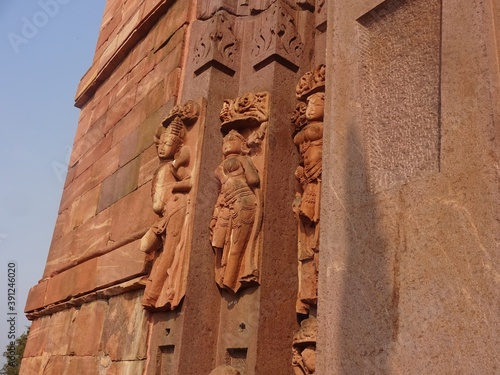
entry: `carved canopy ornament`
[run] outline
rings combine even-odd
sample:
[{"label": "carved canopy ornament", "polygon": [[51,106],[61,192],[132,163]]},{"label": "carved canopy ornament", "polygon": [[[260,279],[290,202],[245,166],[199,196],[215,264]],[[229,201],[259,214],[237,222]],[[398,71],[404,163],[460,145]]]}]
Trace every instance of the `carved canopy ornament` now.
[{"label": "carved canopy ornament", "polygon": [[268,121],[269,95],[267,92],[262,92],[258,93],[248,93],[235,99],[225,99],[220,115],[222,121],[221,128],[222,132],[227,132],[232,129],[250,128],[261,124]]},{"label": "carved canopy ornament", "polygon": [[325,76],[326,68],[324,64],[320,64],[315,70],[306,72],[300,79],[296,87],[296,95],[297,99],[303,102],[306,102],[308,97],[313,94],[317,92],[325,92]]},{"label": "carved canopy ornament", "polygon": [[179,120],[186,126],[190,126],[194,124],[197,120],[200,114],[200,105],[192,100],[188,100],[184,105],[177,105],[172,108],[162,122],[163,127],[168,127],[174,120],[179,121]]}]

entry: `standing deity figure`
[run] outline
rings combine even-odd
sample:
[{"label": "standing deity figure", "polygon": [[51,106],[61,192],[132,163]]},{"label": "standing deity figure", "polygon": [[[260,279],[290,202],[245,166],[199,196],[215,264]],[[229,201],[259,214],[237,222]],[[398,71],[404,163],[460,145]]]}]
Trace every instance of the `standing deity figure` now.
[{"label": "standing deity figure", "polygon": [[[230,290],[235,293],[242,288],[259,284],[259,252],[257,240],[260,231],[261,221],[261,206],[260,177],[251,155],[252,151],[249,140],[258,147],[265,136],[267,123],[266,116],[268,93],[248,94],[233,101],[227,100],[224,104],[221,114],[223,132],[227,132],[223,139],[222,151],[223,155],[223,160],[214,173],[219,183],[219,193],[210,225],[211,239],[211,244],[216,256],[216,282],[220,288]],[[247,139],[243,133],[250,133]]]},{"label": "standing deity figure", "polygon": [[185,143],[187,132],[185,124],[190,124],[197,119],[199,109],[197,104],[190,101],[182,107],[174,107],[158,129],[154,138],[160,165],[156,170],[152,182],[152,193],[153,209],[159,218],[141,239],[141,250],[154,256],[152,268],[147,281],[142,303],[145,308],[152,309],[174,309],[179,303],[185,293],[180,287],[181,280],[184,275],[183,260],[187,255],[186,245],[188,233],[186,223],[189,210],[189,193],[192,187],[189,168],[190,160],[190,150]]},{"label": "standing deity figure", "polygon": [[298,224],[298,266],[299,284],[296,311],[301,314],[307,315],[311,307],[317,305],[318,254],[319,248],[321,180],[322,170],[323,128],[324,106],[324,65],[320,65],[315,71],[306,73],[300,80],[296,90],[299,102],[291,119],[296,129],[294,137],[294,142],[298,149],[301,157],[300,163],[295,172],[297,183],[297,190],[293,205],[293,210],[296,215]]}]

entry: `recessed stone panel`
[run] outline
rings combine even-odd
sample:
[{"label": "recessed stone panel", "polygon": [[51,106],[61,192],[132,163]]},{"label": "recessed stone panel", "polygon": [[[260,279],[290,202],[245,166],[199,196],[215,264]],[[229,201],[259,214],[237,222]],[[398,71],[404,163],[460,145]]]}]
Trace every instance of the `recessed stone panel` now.
[{"label": "recessed stone panel", "polygon": [[363,16],[359,20],[359,38],[360,100],[367,152],[369,181],[371,191],[381,191],[439,171],[440,153],[440,71],[441,1],[405,0],[387,0]]}]

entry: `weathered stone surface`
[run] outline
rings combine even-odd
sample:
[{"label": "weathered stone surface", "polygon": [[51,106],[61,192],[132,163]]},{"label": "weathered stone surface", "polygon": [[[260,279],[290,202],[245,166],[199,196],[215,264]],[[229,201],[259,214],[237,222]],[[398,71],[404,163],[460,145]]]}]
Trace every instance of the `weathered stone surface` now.
[{"label": "weathered stone surface", "polygon": [[94,216],[97,212],[97,207],[100,190],[101,186],[99,185],[82,195],[82,196],[75,201],[75,206],[71,212],[72,219],[71,223],[73,228],[78,227]]},{"label": "weathered stone surface", "polygon": [[106,373],[106,375],[131,375],[142,374],[144,370],[145,366],[145,360],[134,360],[132,361],[128,361],[112,362],[109,368]]},{"label": "weathered stone surface", "polygon": [[47,277],[53,274],[62,267],[60,265],[67,265],[71,259],[71,255],[70,247],[75,236],[75,231],[71,231],[66,234],[60,238],[52,241],[49,252],[45,268],[43,278]]},{"label": "weathered stone surface", "polygon": [[120,168],[112,175],[103,181],[100,193],[98,206],[96,211],[100,212],[109,207],[120,199],[133,191],[137,188],[137,182],[139,170],[139,159],[135,158]]},{"label": "weathered stone surface", "polygon": [[78,261],[83,258],[87,258],[102,249],[108,244],[109,238],[109,233],[112,223],[111,212],[109,209],[101,212],[87,221],[82,225],[74,230],[74,237],[70,246],[71,256],[72,260]]},{"label": "weathered stone surface", "polygon": [[44,358],[40,357],[36,357],[26,358],[26,357],[22,359],[21,365],[21,369],[19,373],[21,375],[43,375],[43,370],[45,366],[43,364],[44,362]]},{"label": "weathered stone surface", "polygon": [[[355,5],[343,1],[329,2],[329,25],[335,25],[328,44],[336,53],[328,53],[327,64],[334,66],[327,84],[328,109],[325,118],[332,126],[326,127],[321,220],[323,224],[320,246],[326,253],[321,253],[318,322],[318,373],[447,373],[498,373],[496,358],[500,342],[491,332],[498,331],[500,302],[497,272],[499,268],[498,245],[499,179],[495,169],[498,164],[498,139],[491,136],[498,117],[498,65],[490,63],[498,57],[491,26],[491,8],[480,1],[466,1],[455,4],[389,0],[384,2],[363,0]],[[373,79],[390,65],[392,77],[387,76],[373,87],[368,100],[365,89],[374,82],[366,79],[367,65],[378,68],[369,73]],[[383,44],[396,49],[412,49],[385,60]],[[385,127],[390,134],[373,141],[373,124]],[[365,54],[367,44],[377,43],[377,54]],[[392,102],[392,94],[401,97],[391,112]],[[383,102],[379,113],[369,111]],[[358,38],[366,33],[368,40]],[[387,118],[379,122],[379,114]],[[415,34],[416,29],[426,30]]]},{"label": "weathered stone surface", "polygon": [[[150,202],[151,186],[151,182],[145,184],[130,194],[126,196],[117,202],[110,208],[113,219],[112,222],[110,236],[110,240],[116,242],[128,237],[133,234],[143,230],[145,232],[148,227],[155,221],[155,215],[153,211],[144,208],[144,202]],[[134,220],[130,220],[130,216],[134,218]]]},{"label": "weathered stone surface", "polygon": [[97,268],[96,285],[97,288],[101,288],[121,282],[146,273],[146,254],[140,250],[140,246],[139,241],[135,241],[103,255],[98,258]]},{"label": "weathered stone surface", "polygon": [[142,292],[135,292],[111,299],[109,302],[109,309],[104,324],[104,328],[102,337],[103,351],[109,355],[112,360],[131,361],[146,358],[146,346],[148,333],[147,324],[147,313],[142,307],[141,302]]},{"label": "weathered stone surface", "polygon": [[68,334],[72,330],[74,321],[73,320],[76,309],[75,308],[71,308],[51,315],[46,327],[46,328],[49,333],[45,345],[44,352],[49,353],[52,358],[55,356],[61,356],[70,355],[69,346],[71,338]]},{"label": "weathered stone surface", "polygon": [[92,290],[96,284],[97,258],[95,258],[90,260],[69,269],[50,278],[48,282],[45,304],[47,305],[67,299]]},{"label": "weathered stone surface", "polygon": [[69,354],[79,357],[84,356],[95,356],[102,348],[101,340],[104,324],[105,317],[108,311],[108,301],[99,300],[86,304],[82,305],[80,309],[75,310],[72,319],[71,328],[68,333],[70,337],[68,350]]},{"label": "weathered stone surface", "polygon": [[49,280],[45,279],[40,282],[29,290],[27,301],[26,300],[25,312],[32,311],[41,307],[45,306],[45,298],[47,289],[48,281]]},{"label": "weathered stone surface", "polygon": [[25,350],[23,356],[24,358],[37,357],[42,355],[46,349],[46,344],[49,337],[50,321],[50,316],[46,316],[36,320],[31,324],[30,331],[29,339],[26,344]]}]

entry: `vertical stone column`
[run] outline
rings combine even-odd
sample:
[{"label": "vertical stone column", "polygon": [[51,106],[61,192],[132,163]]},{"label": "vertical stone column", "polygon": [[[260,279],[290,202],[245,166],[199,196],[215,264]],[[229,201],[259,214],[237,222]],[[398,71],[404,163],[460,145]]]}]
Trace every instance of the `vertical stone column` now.
[{"label": "vertical stone column", "polygon": [[[261,374],[280,373],[291,366],[290,346],[296,329],[295,306],[297,284],[296,261],[296,225],[291,208],[295,185],[293,173],[298,160],[292,138],[293,129],[288,121],[294,106],[295,84],[302,66],[310,63],[303,60],[305,54],[310,54],[313,48],[302,41],[312,31],[310,11],[289,8],[282,0],[269,4],[241,3],[233,9],[229,4],[222,9],[213,1],[199,7],[198,20],[193,23],[190,39],[190,52],[186,61],[182,95],[184,99],[208,97],[198,190],[195,204],[196,214],[186,297],[182,309],[182,324],[182,344],[179,360],[178,373],[207,373],[218,366],[230,366],[244,374]],[[222,140],[228,129],[221,130],[220,114],[225,100],[231,106],[249,97],[266,92],[267,100],[266,128],[260,136],[261,144],[254,163],[259,172],[262,207],[261,233],[258,237],[260,256],[258,283],[235,292],[217,287],[215,272],[215,256],[210,243],[209,225],[218,194],[217,181],[213,173],[222,162]],[[192,361],[193,352],[197,355],[198,361]]]},{"label": "vertical stone column", "polygon": [[455,372],[460,373],[495,373],[499,341],[489,333],[498,330],[500,298],[493,270],[499,268],[498,249],[494,233],[499,233],[498,214],[498,175],[493,171],[498,163],[498,139],[493,136],[499,105],[494,101],[499,86],[496,43],[489,3],[479,1],[437,2],[425,1],[369,0],[357,2],[337,1],[330,3],[328,23],[335,26],[328,35],[326,108],[325,121],[334,125],[325,129],[323,188],[322,197],[318,318],[318,374],[395,373],[415,374]]}]

